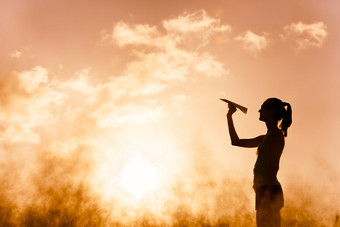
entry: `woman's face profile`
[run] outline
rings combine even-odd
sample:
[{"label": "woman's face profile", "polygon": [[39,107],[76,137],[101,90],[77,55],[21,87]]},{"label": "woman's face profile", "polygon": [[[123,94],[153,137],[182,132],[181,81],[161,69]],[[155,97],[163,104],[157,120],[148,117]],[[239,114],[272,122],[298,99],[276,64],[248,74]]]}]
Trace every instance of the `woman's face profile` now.
[{"label": "woman's face profile", "polygon": [[264,102],[261,107],[259,111],[260,115],[260,120],[262,121],[266,121],[272,117],[273,116],[273,112],[274,110],[270,105],[269,103],[265,102]]}]

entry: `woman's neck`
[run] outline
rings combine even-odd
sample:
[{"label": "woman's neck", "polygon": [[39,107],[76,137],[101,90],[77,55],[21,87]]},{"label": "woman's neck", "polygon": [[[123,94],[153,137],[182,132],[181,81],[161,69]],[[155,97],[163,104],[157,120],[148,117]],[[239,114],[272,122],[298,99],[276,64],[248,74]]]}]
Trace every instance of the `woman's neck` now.
[{"label": "woman's neck", "polygon": [[266,123],[268,133],[269,132],[278,128],[277,126],[277,122],[275,121],[267,121]]}]

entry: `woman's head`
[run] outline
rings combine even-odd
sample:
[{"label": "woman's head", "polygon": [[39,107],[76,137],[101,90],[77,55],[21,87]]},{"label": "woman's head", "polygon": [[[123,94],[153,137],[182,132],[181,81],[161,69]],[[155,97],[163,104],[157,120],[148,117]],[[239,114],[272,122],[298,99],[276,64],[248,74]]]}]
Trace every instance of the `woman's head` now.
[{"label": "woman's head", "polygon": [[274,98],[269,98],[264,102],[259,111],[261,115],[260,116],[260,120],[266,121],[270,118],[272,118],[276,121],[278,121],[282,120],[281,125],[280,123],[280,128],[282,131],[284,136],[287,136],[287,130],[290,125],[291,125],[292,121],[292,112],[291,107],[289,103],[282,102],[280,99]]}]

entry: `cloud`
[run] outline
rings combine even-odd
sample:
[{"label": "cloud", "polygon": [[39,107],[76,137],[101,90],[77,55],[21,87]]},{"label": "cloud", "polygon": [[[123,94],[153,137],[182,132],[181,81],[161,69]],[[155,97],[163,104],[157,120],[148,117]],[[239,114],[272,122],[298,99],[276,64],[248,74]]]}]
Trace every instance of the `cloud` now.
[{"label": "cloud", "polygon": [[[228,73],[223,64],[202,48],[215,40],[214,35],[230,32],[230,26],[221,24],[220,20],[209,16],[205,11],[201,10],[190,14],[186,13],[174,18],[162,21],[163,29],[147,24],[140,24],[134,25],[124,22],[119,22],[109,31],[104,31],[101,38],[102,44],[118,46],[132,55],[132,60],[126,62],[124,69],[119,75],[112,75],[105,80],[95,83],[91,80],[90,69],[85,69],[78,72],[72,77],[66,80],[50,79],[48,70],[40,66],[21,72],[16,72],[8,78],[3,78],[0,82],[0,103],[4,110],[0,114],[0,141],[39,143],[41,138],[38,129],[42,128],[46,129],[54,124],[69,124],[62,127],[72,130],[71,125],[94,120],[99,128],[118,127],[146,122],[159,120],[168,116],[167,108],[175,109],[188,99],[180,84],[190,83],[198,78],[211,77],[219,77]],[[167,103],[160,103],[163,97],[167,99]],[[189,47],[183,43],[192,43]],[[195,40],[190,39],[193,34]]]},{"label": "cloud", "polygon": [[[208,16],[204,9],[190,14],[186,13],[175,18],[163,21],[164,32],[154,26],[146,25],[129,25],[123,22],[117,23],[111,32],[103,32],[102,39],[107,41],[107,44],[114,44],[120,47],[125,47],[129,45],[134,45],[133,52],[138,60],[129,63],[125,74],[128,76],[139,71],[136,77],[140,77],[156,79],[157,78],[162,81],[177,80],[184,80],[188,75],[190,67],[196,69],[202,73],[208,73],[215,69],[219,71],[217,74],[225,73],[222,64],[218,62],[207,52],[198,52],[197,47],[208,44],[207,41],[211,41],[211,37],[215,34],[223,32],[230,32],[230,26],[221,24],[219,19]],[[188,40],[193,41],[190,37],[193,33],[197,33],[198,38],[192,46],[196,44],[196,48],[184,47],[181,44]],[[154,47],[158,49],[150,51],[139,46]],[[201,66],[194,66],[198,64]]]},{"label": "cloud", "polygon": [[199,33],[203,32],[202,36],[203,35],[210,35],[215,32],[227,32],[231,31],[231,27],[227,25],[221,25],[220,20],[209,16],[203,9],[193,13],[185,13],[181,15],[176,18],[163,21],[163,27],[169,32],[192,33]]},{"label": "cloud", "polygon": [[305,24],[301,22],[295,23],[293,23],[284,27],[284,35],[282,35],[282,38],[287,39],[294,39],[298,45],[299,50],[300,49],[304,49],[314,47],[320,47],[324,44],[325,40],[328,36],[327,27],[322,21],[311,24]]},{"label": "cloud", "polygon": [[224,69],[224,67],[223,63],[220,62],[215,59],[214,57],[207,53],[205,53],[198,58],[194,64],[194,66],[195,70],[208,76],[220,77],[221,76],[228,73],[227,70]]},{"label": "cloud", "polygon": [[104,31],[103,33],[102,40],[104,42],[108,41],[110,43],[114,43],[121,47],[123,47],[127,45],[150,45],[157,44],[152,41],[156,41],[159,36],[159,33],[156,27],[151,26],[147,25],[139,25],[131,26],[123,22],[118,22],[115,26],[111,34]]},{"label": "cloud", "polygon": [[18,59],[22,56],[22,52],[21,52],[17,50],[13,51],[10,53],[10,55],[13,59],[14,58]]},{"label": "cloud", "polygon": [[1,77],[0,86],[0,93],[1,99],[0,103],[2,110],[0,113],[0,123],[1,127],[0,134],[0,141],[15,142],[24,142],[37,143],[40,141],[40,137],[35,130],[38,127],[48,127],[53,122],[54,122],[52,110],[53,106],[59,105],[65,96],[61,93],[53,89],[48,83],[48,71],[41,66],[37,66],[30,70],[21,72],[15,72],[7,77]]},{"label": "cloud", "polygon": [[220,20],[209,16],[204,10],[201,10],[190,14],[185,13],[175,18],[164,20],[162,24],[165,31],[165,33],[160,31],[157,27],[148,25],[146,24],[130,25],[124,22],[118,22],[114,27],[111,32],[106,30],[102,31],[101,42],[108,45],[116,44],[120,47],[123,47],[127,45],[144,45],[152,47],[157,47],[162,49],[171,48],[175,45],[177,45],[191,38],[189,38],[196,35],[200,42],[203,42],[199,45],[205,45],[214,34],[220,33],[231,32],[231,27],[228,25],[222,25]]},{"label": "cloud", "polygon": [[185,80],[189,72],[190,63],[194,60],[195,56],[189,52],[176,48],[163,52],[157,52],[147,53],[139,52],[138,54],[139,60],[132,62],[127,65],[126,75],[134,75],[138,78],[142,78],[145,80],[157,80],[161,82],[167,82],[176,80],[178,81]]},{"label": "cloud", "polygon": [[150,106],[144,105],[139,105],[132,103],[125,105],[116,105],[112,103],[105,103],[96,111],[91,115],[96,119],[99,127],[117,127],[132,123],[135,124],[142,124],[147,122],[152,121],[158,120],[165,115],[161,108],[157,107]]},{"label": "cloud", "polygon": [[[106,45],[114,45],[128,51],[133,56],[133,60],[127,63],[124,71],[119,75],[111,76],[110,80],[98,86],[93,100],[104,100],[99,110],[92,115],[97,121],[100,126],[118,126],[130,122],[139,122],[135,119],[151,119],[150,116],[155,119],[164,117],[164,106],[160,105],[156,108],[153,106],[146,105],[142,107],[136,104],[130,104],[136,102],[135,99],[142,100],[142,103],[157,96],[158,97],[182,94],[178,90],[170,94],[166,92],[182,83],[187,83],[200,77],[212,76],[219,77],[228,73],[223,64],[214,57],[207,51],[202,50],[211,42],[216,42],[215,35],[220,35],[231,31],[230,26],[221,24],[220,20],[209,16],[204,10],[201,10],[190,14],[185,13],[177,17],[164,20],[162,24],[163,29],[147,24],[142,24],[132,25],[125,22],[119,22],[115,24],[111,31],[102,31],[101,42]],[[120,106],[114,105],[112,103],[120,103]],[[139,113],[137,116],[137,109]]]},{"label": "cloud", "polygon": [[68,81],[60,83],[60,85],[59,87],[63,89],[68,88],[78,91],[84,94],[90,94],[94,92],[95,88],[90,82],[89,69],[84,69],[81,71],[76,73],[75,76],[68,80]]},{"label": "cloud", "polygon": [[263,33],[262,35],[258,35],[250,31],[248,31],[241,35],[236,37],[235,40],[242,42],[243,42],[244,46],[245,49],[253,53],[257,53],[269,47],[270,43],[269,34],[267,33]]},{"label": "cloud", "polygon": [[33,93],[37,91],[41,86],[42,84],[46,84],[48,81],[48,74],[47,70],[41,67],[42,66],[38,66],[29,71],[25,71],[18,74],[19,80],[21,86],[25,91],[29,93]]}]

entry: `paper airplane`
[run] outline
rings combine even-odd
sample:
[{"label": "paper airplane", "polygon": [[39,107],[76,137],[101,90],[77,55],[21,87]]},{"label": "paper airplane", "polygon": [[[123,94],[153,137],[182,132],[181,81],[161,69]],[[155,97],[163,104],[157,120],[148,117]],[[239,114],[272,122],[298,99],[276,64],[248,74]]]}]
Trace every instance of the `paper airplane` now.
[{"label": "paper airplane", "polygon": [[247,108],[238,104],[233,102],[226,99],[219,99],[221,100],[229,104],[229,103],[233,105],[237,108],[241,110],[242,112],[246,114],[247,112]]}]

